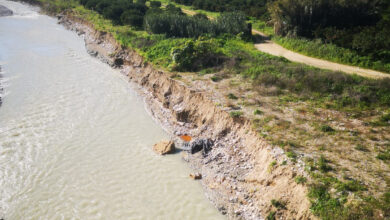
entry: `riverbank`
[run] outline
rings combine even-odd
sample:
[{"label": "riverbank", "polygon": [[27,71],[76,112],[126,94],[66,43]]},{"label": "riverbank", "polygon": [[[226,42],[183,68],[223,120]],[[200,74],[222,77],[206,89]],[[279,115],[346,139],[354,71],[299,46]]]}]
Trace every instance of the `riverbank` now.
[{"label": "riverbank", "polygon": [[[238,218],[260,212],[262,216],[311,216],[309,209],[316,215],[325,219],[360,218],[375,219],[379,216],[388,216],[388,209],[389,158],[388,108],[388,79],[377,80],[317,69],[292,63],[257,51],[252,44],[234,37],[209,39],[223,42],[219,47],[227,57],[222,65],[193,72],[167,72],[172,63],[171,50],[187,42],[203,43],[193,39],[171,38],[147,33],[129,26],[116,25],[95,12],[84,8],[76,3],[59,1],[54,4],[42,0],[52,13],[66,10],[70,28],[79,29],[81,34],[88,34],[92,54],[123,70],[149,97],[152,112],[161,118],[164,125],[174,134],[189,133],[195,137],[216,138],[216,147],[206,158],[218,160],[212,164],[199,155],[197,160],[192,157],[191,164],[201,164],[202,170],[210,170],[217,181],[217,186],[207,186],[207,174],[203,182],[210,197],[221,211]],[[286,197],[291,189],[294,196],[290,199]],[[224,181],[236,187],[221,186]],[[306,192],[296,192],[299,188]]]},{"label": "riverbank", "polygon": [[0,17],[6,16],[10,16],[14,13],[12,11],[5,7],[1,5],[0,6]]},{"label": "riverbank", "polygon": [[213,150],[204,158],[201,153],[193,155],[188,154],[184,156],[192,167],[202,174],[202,182],[207,196],[221,212],[232,218],[254,219],[265,218],[273,208],[270,200],[280,200],[285,204],[285,208],[277,212],[277,216],[288,218],[308,219],[313,217],[309,211],[310,203],[306,197],[307,191],[305,185],[297,184],[294,177],[304,175],[303,169],[289,162],[289,166],[277,166],[270,173],[269,166],[274,160],[280,163],[289,160],[280,148],[272,148],[253,131],[250,121],[240,118],[233,118],[207,97],[215,94],[199,92],[197,88],[192,88],[179,81],[172,79],[172,73],[156,70],[152,65],[145,63],[143,58],[134,51],[123,49],[110,34],[96,31],[91,24],[70,14],[59,15],[60,23],[84,36],[87,48],[90,53],[108,64],[121,69],[122,73],[128,76],[130,81],[139,85],[152,114],[173,137],[183,134],[188,134],[196,138],[210,138],[215,140]]},{"label": "riverbank", "polygon": [[[0,17],[6,16],[10,16],[14,13],[12,11],[5,7],[1,5],[0,6]],[[2,85],[2,68],[0,65],[0,106],[2,105],[2,101],[4,92],[4,89]]]},{"label": "riverbank", "polygon": [[2,104],[3,93],[4,91],[2,84],[2,69],[0,65],[0,108]]}]

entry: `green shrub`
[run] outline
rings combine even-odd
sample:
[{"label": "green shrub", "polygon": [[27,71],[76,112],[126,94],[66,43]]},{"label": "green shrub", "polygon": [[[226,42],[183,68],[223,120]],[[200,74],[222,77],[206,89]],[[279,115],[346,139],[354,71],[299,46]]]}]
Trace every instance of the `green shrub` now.
[{"label": "green shrub", "polygon": [[275,220],[276,219],[275,215],[276,217],[276,212],[274,211],[272,211],[267,215],[266,220]]},{"label": "green shrub", "polygon": [[305,177],[301,176],[297,176],[296,178],[295,176],[295,182],[299,184],[302,184],[306,183],[307,179]]},{"label": "green shrub", "polygon": [[349,181],[337,184],[336,187],[337,190],[342,191],[349,191],[353,192],[362,191],[366,190],[366,186],[365,188],[362,184],[355,180],[351,180]]},{"label": "green shrub", "polygon": [[331,133],[329,132],[334,132],[335,131],[331,126],[327,125],[322,125],[320,128],[321,131],[324,132]]},{"label": "green shrub", "polygon": [[201,13],[197,13],[192,17],[199,19],[209,20],[208,19],[208,18],[206,14]]},{"label": "green shrub", "polygon": [[123,12],[120,18],[122,24],[125,24],[137,27],[141,27],[143,23],[144,15],[139,12],[140,11],[134,10],[130,10]]},{"label": "green shrub", "polygon": [[232,93],[229,93],[228,96],[229,99],[237,100],[239,98]]},{"label": "green shrub", "polygon": [[184,44],[187,41],[184,39],[157,39],[156,43],[150,47],[144,48],[145,56],[147,60],[154,63],[162,66],[167,67],[172,63],[171,50],[178,45]]},{"label": "green shrub", "polygon": [[314,214],[328,220],[336,219],[338,218],[334,218],[337,216],[342,212],[343,208],[342,204],[338,199],[332,198],[332,197],[328,191],[328,190],[327,186],[319,184],[315,184],[310,187],[308,196],[312,199],[311,202],[312,203],[311,208]]},{"label": "green shrub", "polygon": [[168,4],[166,7],[166,12],[169,14],[180,15],[184,15],[184,14],[181,9],[180,7],[176,7],[176,6],[172,4]]},{"label": "green shrub", "polygon": [[384,123],[390,124],[390,113],[386,113],[384,114],[380,117],[380,121]]},{"label": "green shrub", "polygon": [[321,172],[325,172],[324,173],[332,170],[332,167],[328,165],[328,161],[329,162],[322,154],[321,156],[317,162],[317,166],[318,170],[320,170]]},{"label": "green shrub", "polygon": [[234,118],[238,118],[242,116],[243,114],[243,112],[239,111],[232,111],[231,113],[230,111],[230,116]]},{"label": "green shrub", "polygon": [[285,208],[285,205],[281,202],[277,200],[273,199],[271,201],[272,206],[273,206],[278,209],[282,209]]},{"label": "green shrub", "polygon": [[292,151],[288,151],[286,154],[287,157],[292,159],[296,159],[297,157],[296,153],[295,153]]},{"label": "green shrub", "polygon": [[257,109],[255,110],[254,110],[253,114],[256,115],[262,115],[263,113],[261,110]]},{"label": "green shrub", "polygon": [[377,155],[376,158],[380,160],[385,160],[383,161],[388,160],[390,160],[390,151],[385,151],[387,152],[382,152]]},{"label": "green shrub", "polygon": [[367,152],[369,151],[366,147],[360,144],[358,144],[355,148],[355,149],[360,151]]},{"label": "green shrub", "polygon": [[111,5],[103,10],[103,13],[102,13],[104,17],[113,21],[113,23],[117,24],[121,24],[121,19],[120,19],[123,12],[124,12],[125,8],[120,5]]},{"label": "green shrub", "polygon": [[210,78],[213,82],[220,82],[218,81],[222,80],[222,78],[218,76],[215,75]]},{"label": "green shrub", "polygon": [[222,53],[220,53],[218,48],[219,44],[215,39],[204,38],[200,38],[195,41],[191,39],[187,40],[184,44],[176,46],[171,49],[171,55],[174,65],[174,70],[183,71],[195,71],[200,69],[205,68],[216,66],[221,64],[224,60]]},{"label": "green shrub", "polygon": [[150,6],[153,8],[160,8],[161,6],[161,2],[159,1],[150,1]]},{"label": "green shrub", "polygon": [[237,35],[238,34],[243,33],[247,36],[251,36],[251,31],[246,23],[246,18],[245,14],[238,12],[230,12],[226,13],[222,13],[217,19],[216,22],[216,26],[220,33],[228,33],[233,35]]},{"label": "green shrub", "polygon": [[136,4],[141,5],[145,5],[146,4],[146,0],[136,0]]}]

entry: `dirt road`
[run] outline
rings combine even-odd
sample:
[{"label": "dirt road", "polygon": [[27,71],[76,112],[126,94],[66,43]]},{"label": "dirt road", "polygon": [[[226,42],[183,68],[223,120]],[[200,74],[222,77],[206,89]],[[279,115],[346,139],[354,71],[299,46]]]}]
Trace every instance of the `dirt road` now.
[{"label": "dirt road", "polygon": [[[336,63],[307,56],[288,50],[270,40],[265,40],[264,42],[256,44],[255,45],[256,48],[261,51],[275,56],[280,56],[285,58],[291,61],[301,63],[323,69],[326,69],[336,71],[341,71],[350,74],[355,74],[366,77],[375,78],[383,78],[390,77],[390,74],[388,74],[368,69]],[[257,30],[253,30],[253,34],[258,34],[264,37],[267,36]]]},{"label": "dirt road", "polygon": [[[307,56],[291,51],[281,46],[270,40],[266,40],[261,43],[255,44],[256,49],[269,54],[276,56],[280,56],[285,58],[293,62],[301,63],[318,68],[344,72],[350,74],[356,74],[364,77],[375,78],[379,79],[382,78],[390,78],[390,74],[383,73],[378,71],[352,66],[336,63]],[[261,32],[256,30],[252,30],[253,34],[257,34],[262,36],[264,38],[268,38],[268,36]],[[196,12],[182,8],[182,11],[187,14],[192,15],[196,14]],[[208,16],[210,20],[216,19],[214,17]]]}]

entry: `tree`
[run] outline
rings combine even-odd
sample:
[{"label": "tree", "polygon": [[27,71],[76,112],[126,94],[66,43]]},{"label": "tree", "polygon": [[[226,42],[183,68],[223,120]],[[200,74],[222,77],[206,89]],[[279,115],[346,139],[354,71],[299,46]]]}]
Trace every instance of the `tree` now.
[{"label": "tree", "polygon": [[199,19],[201,19],[208,20],[208,19],[207,15],[206,15],[202,13],[197,13],[192,17]]},{"label": "tree", "polygon": [[104,9],[110,6],[111,6],[112,2],[108,1],[109,0],[106,0],[99,2],[96,6],[95,10],[99,13],[101,13],[99,14],[103,13]]},{"label": "tree", "polygon": [[124,12],[123,12],[121,16],[120,17],[121,22],[124,24],[130,25],[136,27],[141,27],[143,24],[144,15],[138,11],[136,10],[128,10]]},{"label": "tree", "polygon": [[217,19],[217,25],[219,29],[222,33],[227,33],[235,35],[241,33],[247,34],[248,30],[248,27],[246,23],[246,17],[244,13],[240,12],[225,12],[220,15]]},{"label": "tree", "polygon": [[145,5],[146,4],[146,0],[137,0],[136,3],[137,4],[141,5]]},{"label": "tree", "polygon": [[320,26],[321,28],[334,27],[337,29],[349,29],[354,27],[374,25],[379,21],[380,17],[376,8],[380,0],[373,0],[369,1],[363,0],[356,0],[352,1],[346,0],[277,0],[268,6],[269,11],[275,27],[275,33],[279,35],[287,35],[313,37],[313,31]]},{"label": "tree", "polygon": [[176,6],[172,4],[168,4],[166,7],[166,11],[169,13],[176,14],[183,14],[183,13],[180,7],[176,7]]},{"label": "tree", "polygon": [[159,1],[150,1],[150,6],[153,8],[160,8],[161,6],[161,2]]},{"label": "tree", "polygon": [[121,19],[120,19],[122,14],[124,10],[124,8],[122,6],[118,5],[112,5],[112,6],[105,8],[103,12],[103,16],[108,19],[111,19],[114,23],[119,24],[121,23]]}]

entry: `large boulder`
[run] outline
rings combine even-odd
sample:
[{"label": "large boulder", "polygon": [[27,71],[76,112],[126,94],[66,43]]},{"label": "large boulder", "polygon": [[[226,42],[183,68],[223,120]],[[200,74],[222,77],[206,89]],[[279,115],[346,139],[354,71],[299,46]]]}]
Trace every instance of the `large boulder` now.
[{"label": "large boulder", "polygon": [[13,15],[13,11],[12,11],[4,6],[2,5],[0,5],[0,17],[5,16],[11,16]]},{"label": "large boulder", "polygon": [[172,153],[175,151],[175,146],[173,141],[161,141],[153,146],[153,150],[158,154],[163,155],[167,154]]},{"label": "large boulder", "polygon": [[204,155],[202,156],[207,156],[207,155],[211,150],[214,144],[214,141],[210,139],[197,139],[193,141],[185,144],[183,148],[189,151],[190,151],[191,154],[194,154],[198,152],[203,150],[202,154]]}]

